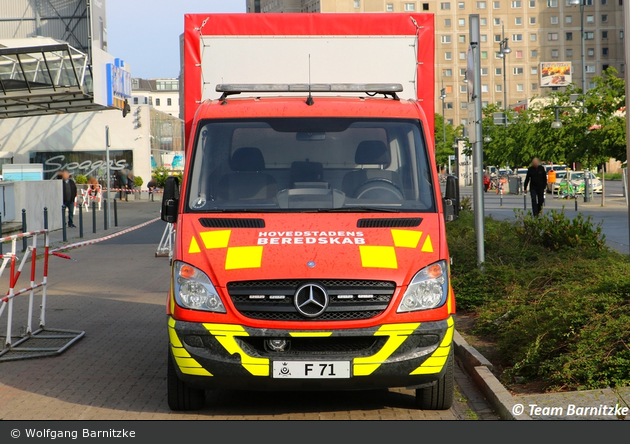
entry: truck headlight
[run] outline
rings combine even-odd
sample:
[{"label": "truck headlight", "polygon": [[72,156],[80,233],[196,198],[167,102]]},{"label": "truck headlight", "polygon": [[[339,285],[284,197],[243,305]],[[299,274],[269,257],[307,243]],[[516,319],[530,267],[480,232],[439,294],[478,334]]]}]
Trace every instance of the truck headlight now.
[{"label": "truck headlight", "polygon": [[406,290],[397,311],[398,313],[430,309],[440,306],[445,302],[448,292],[448,266],[446,261],[440,261],[426,267],[417,273],[411,281]]},{"label": "truck headlight", "polygon": [[192,266],[182,262],[175,261],[174,266],[174,290],[177,303],[184,308],[220,313],[226,313],[225,307],[217,291],[207,275],[202,271]]}]

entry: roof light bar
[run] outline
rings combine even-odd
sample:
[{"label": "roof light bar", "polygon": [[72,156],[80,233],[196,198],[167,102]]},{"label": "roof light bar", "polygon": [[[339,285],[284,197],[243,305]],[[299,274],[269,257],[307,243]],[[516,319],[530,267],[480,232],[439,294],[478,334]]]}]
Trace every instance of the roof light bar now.
[{"label": "roof light bar", "polygon": [[398,83],[338,83],[328,84],[319,83],[315,84],[218,84],[215,91],[223,93],[220,100],[225,100],[226,96],[244,93],[365,93],[369,95],[382,94],[389,96],[397,100],[398,98],[396,93],[403,92],[403,86]]}]

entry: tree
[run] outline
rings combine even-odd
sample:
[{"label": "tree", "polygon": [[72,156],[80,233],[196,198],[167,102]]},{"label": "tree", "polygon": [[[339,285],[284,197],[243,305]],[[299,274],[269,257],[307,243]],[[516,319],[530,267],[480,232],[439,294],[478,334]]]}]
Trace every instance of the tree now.
[{"label": "tree", "polygon": [[[494,125],[492,114],[503,111],[495,105],[490,105],[485,108],[483,122],[485,136],[490,136],[491,141],[484,143],[484,159],[487,164],[519,167],[529,164],[534,157],[538,157],[543,161],[569,164],[577,162],[587,165],[600,165],[611,157],[622,161],[626,160],[625,93],[625,81],[616,75],[617,71],[613,68],[608,68],[601,76],[592,78],[595,86],[585,94],[573,84],[568,86],[564,91],[553,91],[541,98],[533,98],[528,109],[507,111],[509,125]],[[558,119],[562,124],[560,128],[553,128],[552,124],[556,119],[556,110]]]},{"label": "tree", "polygon": [[622,161],[626,161],[625,90],[625,81],[617,76],[617,72],[614,68],[610,67],[604,71],[602,76],[597,76],[592,79],[596,86],[588,91],[585,98],[585,105],[589,115],[593,116],[589,129],[588,138],[590,142],[590,148],[598,154],[597,165],[603,164],[608,158],[614,158]]},{"label": "tree", "polygon": [[446,126],[446,142],[444,142],[443,123],[444,121],[442,115],[435,113],[435,126],[434,130],[435,144],[435,150],[436,164],[440,167],[448,164],[449,155],[456,155],[453,145],[455,138],[458,137],[461,132],[461,126],[457,127],[449,123]]}]

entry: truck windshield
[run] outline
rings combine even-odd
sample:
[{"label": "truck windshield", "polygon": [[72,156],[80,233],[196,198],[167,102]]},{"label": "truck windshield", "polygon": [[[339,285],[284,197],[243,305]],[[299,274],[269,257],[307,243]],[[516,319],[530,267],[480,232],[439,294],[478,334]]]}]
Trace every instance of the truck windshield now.
[{"label": "truck windshield", "polygon": [[224,211],[229,212],[317,211],[362,212],[377,211],[412,212],[436,212],[433,182],[426,146],[419,123],[411,120],[391,119],[311,118],[269,118],[257,120],[216,120],[202,122],[199,127],[188,183],[188,200],[187,211],[198,212]]}]

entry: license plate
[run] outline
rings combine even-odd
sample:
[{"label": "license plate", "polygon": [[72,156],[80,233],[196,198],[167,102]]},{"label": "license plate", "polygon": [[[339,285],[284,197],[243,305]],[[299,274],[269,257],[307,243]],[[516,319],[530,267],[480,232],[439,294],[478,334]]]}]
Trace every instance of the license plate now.
[{"label": "license plate", "polygon": [[350,378],[350,361],[273,361],[273,378],[304,379],[331,379]]}]

